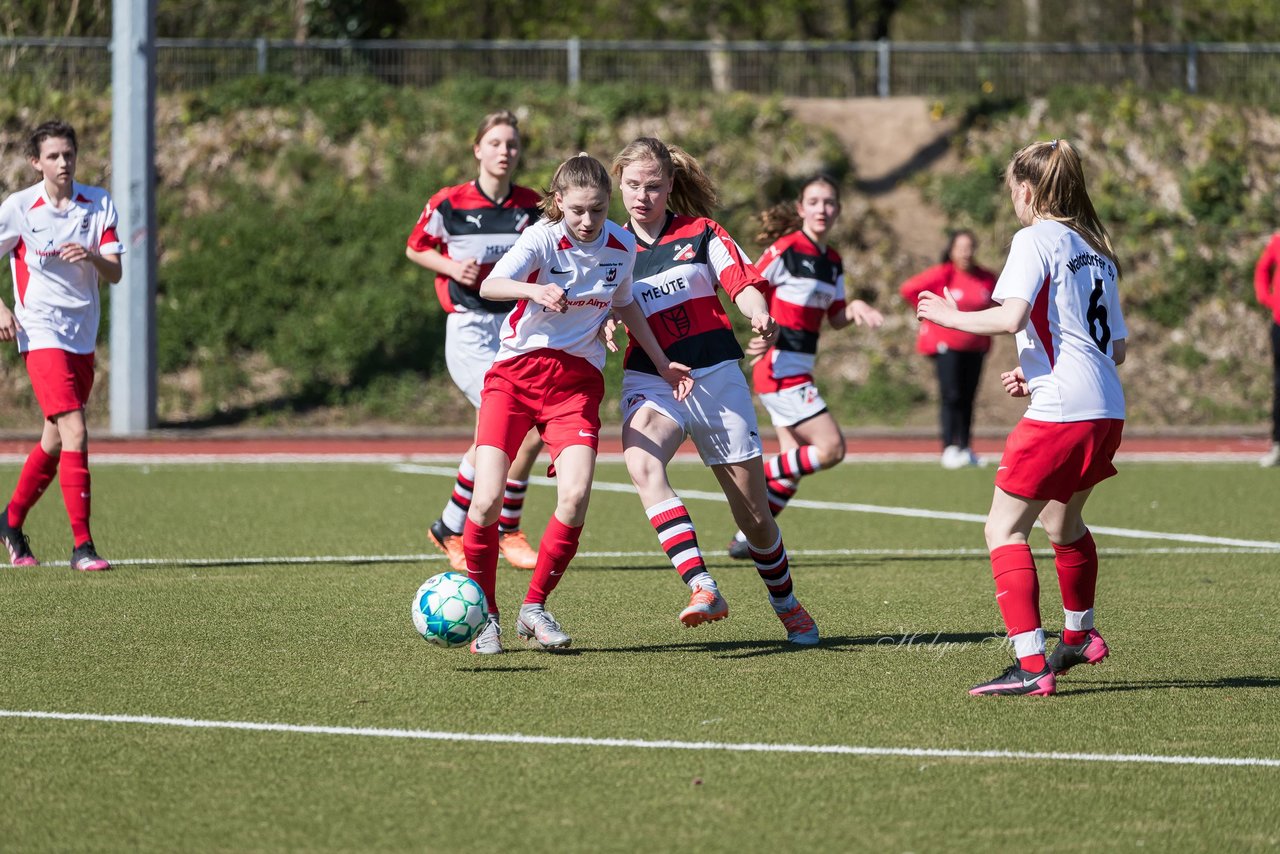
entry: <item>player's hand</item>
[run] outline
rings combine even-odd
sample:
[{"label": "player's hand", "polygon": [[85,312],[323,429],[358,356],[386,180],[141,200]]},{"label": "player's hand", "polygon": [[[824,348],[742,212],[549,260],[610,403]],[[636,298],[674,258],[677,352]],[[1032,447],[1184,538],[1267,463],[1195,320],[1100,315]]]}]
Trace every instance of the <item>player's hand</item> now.
[{"label": "player's hand", "polygon": [[748,357],[748,365],[753,366],[761,359],[768,350],[770,345],[759,336],[753,336],[748,342],[745,349],[746,356]]},{"label": "player's hand", "polygon": [[668,362],[665,368],[659,368],[660,375],[672,386],[675,400],[680,401],[684,400],[692,390],[694,386],[694,380],[691,375],[691,369],[685,364],[674,362]]},{"label": "player's hand", "polygon": [[618,352],[619,347],[615,340],[615,334],[617,330],[621,325],[617,319],[610,313],[598,329],[597,338],[605,345],[609,352]]},{"label": "player's hand", "polygon": [[480,265],[476,259],[470,258],[468,259],[455,259],[454,264],[455,268],[451,276],[454,280],[467,287],[477,287],[479,283]]},{"label": "player's hand", "polygon": [[21,328],[12,312],[4,305],[0,303],[0,341],[11,341],[15,339],[18,332]]},{"label": "player's hand", "polygon": [[1030,394],[1028,385],[1021,367],[1016,367],[1012,370],[1000,373],[1001,383],[1008,395],[1015,398],[1025,397]]},{"label": "player's hand", "polygon": [[534,284],[533,293],[529,299],[549,310],[561,313],[566,312],[568,307],[566,291],[558,285],[550,284],[544,285]]},{"label": "player's hand", "polygon": [[884,320],[882,313],[864,301],[856,298],[848,305],[848,318],[858,326],[867,326],[871,328],[878,328],[883,324]]},{"label": "player's hand", "polygon": [[920,320],[926,320],[948,328],[952,324],[948,322],[958,311],[957,305],[948,288],[944,290],[943,296],[927,291],[920,294],[916,309],[916,317]]},{"label": "player's hand", "polygon": [[87,246],[75,242],[69,242],[58,247],[58,253],[60,258],[64,261],[71,263],[77,263],[89,260],[91,254]]},{"label": "player's hand", "polygon": [[771,345],[776,339],[779,331],[777,321],[766,311],[761,311],[751,316],[751,328],[767,345]]}]

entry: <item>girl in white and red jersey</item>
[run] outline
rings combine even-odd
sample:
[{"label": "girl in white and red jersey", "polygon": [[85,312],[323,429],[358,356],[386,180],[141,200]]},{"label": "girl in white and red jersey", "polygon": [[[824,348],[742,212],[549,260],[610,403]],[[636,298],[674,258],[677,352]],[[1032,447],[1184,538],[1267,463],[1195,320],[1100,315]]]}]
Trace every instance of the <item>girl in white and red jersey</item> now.
[{"label": "girl in white and red jersey", "polygon": [[[482,381],[498,350],[500,322],[514,305],[510,300],[488,300],[479,294],[479,285],[526,227],[539,219],[540,194],[511,181],[519,161],[521,145],[517,116],[505,109],[485,116],[474,137],[473,152],[480,168],[476,180],[441,190],[431,197],[409,237],[406,252],[407,258],[436,273],[435,286],[440,305],[447,311],[445,353],[449,375],[475,408],[479,409]],[[521,529],[521,517],[531,469],[542,446],[536,433],[530,433],[513,460],[511,477],[505,489],[500,523],[500,551],[509,562],[520,569],[533,569],[537,557]],[[466,571],[460,536],[473,495],[475,444],[471,445],[460,462],[453,491],[439,518],[428,527],[429,538],[447,555],[454,570]]]},{"label": "girl in white and red jersey", "polygon": [[11,255],[16,317],[0,305],[0,340],[16,339],[45,420],[40,441],[29,454],[7,507],[0,515],[0,535],[15,566],[39,564],[22,529],[27,514],[57,474],[73,534],[70,566],[81,571],[109,570],[110,564],[97,554],[90,531],[90,480],[84,410],[93,384],[94,354],[100,317],[99,279],[115,284],[123,276],[120,256],[125,250],[116,233],[117,214],[107,190],[74,182],[78,141],[73,127],[61,122],[47,122],[36,129],[29,139],[26,155],[43,180],[8,197],[0,206],[0,253]]},{"label": "girl in white and red jersey", "polygon": [[[598,444],[605,350],[599,331],[612,311],[639,328],[644,320],[632,294],[636,242],[628,232],[606,219],[612,184],[602,163],[583,153],[558,167],[541,207],[546,218],[525,230],[480,286],[480,295],[488,299],[517,301],[502,325],[500,349],[484,381],[476,440],[476,478],[464,531],[464,548],[469,575],[485,590],[491,618],[470,646],[474,654],[502,653],[495,579],[503,493],[512,458],[530,429],[536,427],[550,451],[557,480],[557,504],[541,540],[536,563],[516,625],[517,635],[546,650],[569,647],[571,639],[544,605],[576,552],[588,505]],[[687,368],[668,359],[649,330],[640,328],[636,340],[661,375],[665,397],[682,399],[693,385]]]},{"label": "girl in white and red jersey", "polygon": [[[769,246],[756,265],[769,286],[767,292],[769,311],[779,324],[778,338],[770,348],[758,337],[747,346],[753,357],[753,385],[775,428],[781,451],[765,461],[770,512],[776,517],[796,494],[799,478],[836,465],[846,456],[846,443],[835,417],[830,413],[814,381],[813,372],[818,340],[824,321],[837,330],[853,324],[880,327],[884,321],[881,313],[861,299],[846,301],[843,262],[838,252],[827,244],[828,232],[841,212],[838,184],[830,176],[816,175],[802,182],[798,199],[773,206],[762,215],[763,230],[756,240]],[[745,537],[740,530],[729,545],[729,555],[740,560],[750,556]]]},{"label": "girl in white and red jersey", "polygon": [[[1107,645],[1094,625],[1094,600],[1098,563],[1095,543],[1082,518],[1082,509],[1094,486],[1117,472],[1111,462],[1121,439],[1126,406],[1117,368],[1125,359],[1127,332],[1117,292],[1119,269],[1112,243],[1088,196],[1079,155],[1065,139],[1030,144],[1015,155],[1005,173],[1016,216],[1024,228],[1017,233],[992,297],[998,306],[975,312],[958,311],[953,299],[926,292],[921,294],[916,316],[942,326],[980,334],[1016,334],[1020,365],[1000,376],[1006,391],[1013,397],[1031,396],[1027,412],[1008,437],[996,476],[994,496],[985,529],[999,605],[1017,661],[998,678],[970,689],[970,694],[1048,695],[1056,691],[1056,677],[1077,665],[1098,663],[1109,654]],[[1028,537],[1038,517],[1052,543],[1066,622],[1060,643],[1047,658],[1039,610],[1039,586]]]},{"label": "girl in white and red jersey", "polygon": [[710,216],[716,204],[715,188],[696,160],[681,149],[650,137],[632,141],[615,157],[612,166],[638,247],[634,293],[648,327],[668,354],[691,367],[698,384],[686,400],[672,400],[647,353],[631,345],[626,353],[622,398],[624,456],[631,477],[662,546],[693,595],[679,618],[687,627],[727,617],[728,605],[706,567],[689,513],[669,482],[666,467],[687,435],[692,438],[704,462],[711,467],[749,546],[752,558],[791,643],[817,645],[819,637],[815,623],[793,594],[787,552],[769,507],[760,438],[749,388],[737,363],[744,356],[717,293],[723,288],[767,344],[777,337],[777,324],[770,314],[763,290],[765,283],[734,240]]}]

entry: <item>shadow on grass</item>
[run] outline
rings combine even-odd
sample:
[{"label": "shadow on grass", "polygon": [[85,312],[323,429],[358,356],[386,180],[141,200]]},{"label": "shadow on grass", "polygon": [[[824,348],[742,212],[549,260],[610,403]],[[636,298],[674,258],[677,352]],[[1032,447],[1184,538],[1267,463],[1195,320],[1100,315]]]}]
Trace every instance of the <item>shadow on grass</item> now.
[{"label": "shadow on grass", "polygon": [[1087,687],[1076,687],[1081,684],[1077,682],[1068,674],[1059,685],[1058,694],[1072,695],[1177,689],[1210,689],[1214,690],[1240,688],[1280,688],[1280,677],[1256,676],[1223,677],[1218,679],[1160,680],[1132,681],[1106,684],[1096,681],[1084,683]]},{"label": "shadow on grass", "polygon": [[879,647],[896,647],[913,645],[919,647],[979,644],[989,642],[993,636],[988,633],[952,633],[938,632],[909,635],[824,636],[817,647],[809,647],[792,644],[784,639],[721,641],[694,641],[678,643],[661,643],[644,646],[598,648],[587,650],[594,653],[632,653],[677,652],[712,655],[718,658],[735,659],[804,652],[809,650],[846,651]]}]

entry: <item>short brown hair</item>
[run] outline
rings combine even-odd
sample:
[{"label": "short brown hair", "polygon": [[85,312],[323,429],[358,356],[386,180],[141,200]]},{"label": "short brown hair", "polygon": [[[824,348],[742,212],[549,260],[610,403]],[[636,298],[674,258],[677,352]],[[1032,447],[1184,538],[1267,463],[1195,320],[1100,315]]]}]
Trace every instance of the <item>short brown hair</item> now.
[{"label": "short brown hair", "polygon": [[52,120],[44,123],[37,127],[28,138],[26,152],[29,159],[39,160],[42,143],[46,140],[52,138],[61,138],[69,140],[74,151],[78,151],[76,132],[70,124],[59,120]]}]

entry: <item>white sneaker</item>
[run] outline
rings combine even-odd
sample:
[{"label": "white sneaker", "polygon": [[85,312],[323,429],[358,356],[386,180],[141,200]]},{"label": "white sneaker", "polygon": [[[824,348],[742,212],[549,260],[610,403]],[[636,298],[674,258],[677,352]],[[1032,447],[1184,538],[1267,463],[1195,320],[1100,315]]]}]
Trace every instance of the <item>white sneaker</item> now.
[{"label": "white sneaker", "polygon": [[1280,443],[1274,443],[1269,450],[1259,461],[1260,467],[1274,467],[1280,465]]},{"label": "white sneaker", "polygon": [[501,641],[501,630],[497,617],[490,616],[484,626],[472,641],[469,648],[472,653],[482,655],[499,654],[504,652]]},{"label": "white sneaker", "polygon": [[522,606],[517,623],[517,636],[534,646],[550,650],[563,649],[571,646],[572,640],[552,615],[541,607]]},{"label": "white sneaker", "polygon": [[944,469],[953,470],[962,468],[969,465],[969,461],[968,456],[963,449],[954,445],[950,445],[945,448],[942,454],[941,460],[941,464]]},{"label": "white sneaker", "polygon": [[727,603],[717,588],[698,586],[693,590],[689,605],[679,614],[679,619],[685,627],[694,627],[705,623],[725,619],[728,615],[728,608]]}]

